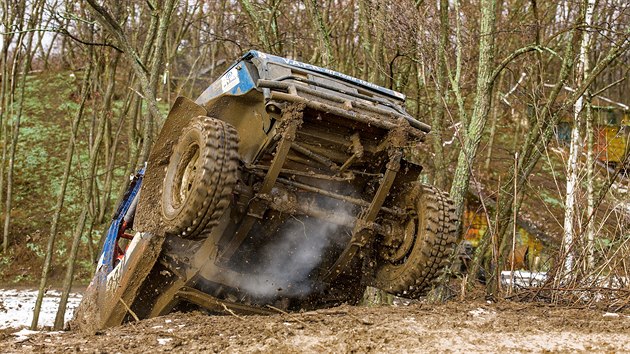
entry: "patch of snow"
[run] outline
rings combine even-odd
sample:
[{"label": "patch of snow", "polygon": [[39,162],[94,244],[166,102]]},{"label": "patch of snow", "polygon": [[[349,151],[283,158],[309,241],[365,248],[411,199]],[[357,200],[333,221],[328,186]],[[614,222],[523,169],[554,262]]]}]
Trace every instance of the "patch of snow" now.
[{"label": "patch of snow", "polygon": [[628,193],[629,189],[623,185],[618,183],[613,183],[611,187],[612,187],[612,189],[620,193]]},{"label": "patch of snow", "polygon": [[22,342],[29,339],[29,335],[30,336],[34,334],[41,333],[38,331],[33,331],[25,328],[12,334],[16,337],[16,342]]},{"label": "patch of snow", "polygon": [[617,313],[612,313],[606,312],[608,313],[604,313],[603,316],[604,317],[617,317],[621,316]]},{"label": "patch of snow", "polygon": [[490,312],[482,308],[477,308],[477,309],[469,311],[468,313],[474,317],[477,317],[483,315],[489,314]]},{"label": "patch of snow", "polygon": [[542,285],[546,281],[547,277],[546,272],[537,272],[523,271],[519,270],[512,273],[509,271],[501,271],[501,283],[504,285],[509,286],[513,278],[515,286],[529,287]]},{"label": "patch of snow", "polygon": [[161,345],[165,345],[171,341],[172,341],[172,338],[157,338],[157,340],[160,346]]},{"label": "patch of snow", "polygon": [[[34,308],[38,293],[37,289],[35,290],[0,289],[0,329],[26,327],[30,326],[32,321]],[[61,294],[59,291],[48,291],[43,298],[39,319],[39,326],[53,326]],[[81,301],[82,295],[75,293],[71,293],[68,298],[67,309],[63,320],[67,321],[71,319],[75,309]]]}]

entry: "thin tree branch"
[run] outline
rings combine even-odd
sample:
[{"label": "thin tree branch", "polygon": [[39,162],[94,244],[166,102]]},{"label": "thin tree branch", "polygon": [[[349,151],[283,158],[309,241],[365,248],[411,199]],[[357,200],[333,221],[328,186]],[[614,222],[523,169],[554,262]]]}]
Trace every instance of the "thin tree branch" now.
[{"label": "thin tree branch", "polygon": [[53,31],[67,36],[77,42],[85,45],[92,46],[109,47],[115,50],[120,53],[124,53],[124,51],[116,46],[110,43],[105,42],[101,43],[97,42],[91,42],[83,40],[75,36],[68,31],[64,29],[62,29],[57,31]]},{"label": "thin tree branch", "polygon": [[513,52],[507,57],[501,61],[492,74],[489,79],[489,83],[494,82],[496,78],[507,65],[515,59],[520,56],[526,53],[533,51],[543,52],[545,50],[552,52],[550,53],[555,53],[551,49],[537,45],[532,45],[523,47]]}]

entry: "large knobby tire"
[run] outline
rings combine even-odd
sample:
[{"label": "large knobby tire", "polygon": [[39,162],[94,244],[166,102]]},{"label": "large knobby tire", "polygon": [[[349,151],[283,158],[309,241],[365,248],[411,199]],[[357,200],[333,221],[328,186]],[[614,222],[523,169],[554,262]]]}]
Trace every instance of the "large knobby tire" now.
[{"label": "large knobby tire", "polygon": [[230,203],[232,191],[237,180],[238,156],[238,136],[236,130],[229,124],[220,120],[204,116],[199,116],[192,119],[184,129],[171,155],[163,183],[161,203],[162,214],[166,233],[187,238],[200,238],[217,224],[219,219]]},{"label": "large knobby tire", "polygon": [[395,295],[410,298],[417,298],[424,295],[430,290],[447,266],[449,258],[453,251],[457,240],[455,208],[447,194],[431,186],[415,183],[408,193],[404,193],[406,209],[411,213],[404,230],[411,230],[411,242],[403,255],[395,259],[382,257],[377,260],[377,265],[374,279],[376,287]]}]

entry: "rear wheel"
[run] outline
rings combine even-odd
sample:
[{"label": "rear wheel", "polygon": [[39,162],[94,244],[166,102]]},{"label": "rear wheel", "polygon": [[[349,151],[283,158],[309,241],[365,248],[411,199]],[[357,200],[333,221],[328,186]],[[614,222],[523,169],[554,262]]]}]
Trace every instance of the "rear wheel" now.
[{"label": "rear wheel", "polygon": [[187,238],[199,238],[207,231],[217,224],[219,218],[229,205],[233,188],[236,182],[236,173],[238,165],[238,138],[236,130],[229,124],[220,120],[204,116],[199,116],[192,119],[184,130],[173,150],[164,178],[161,203],[162,207],[162,214],[167,233]]},{"label": "rear wheel", "polygon": [[447,194],[431,186],[415,183],[410,189],[400,194],[404,200],[405,206],[410,215],[405,222],[396,224],[379,253],[374,280],[376,287],[398,296],[416,298],[425,295],[442,273],[446,266],[456,243],[456,224],[455,209]]}]

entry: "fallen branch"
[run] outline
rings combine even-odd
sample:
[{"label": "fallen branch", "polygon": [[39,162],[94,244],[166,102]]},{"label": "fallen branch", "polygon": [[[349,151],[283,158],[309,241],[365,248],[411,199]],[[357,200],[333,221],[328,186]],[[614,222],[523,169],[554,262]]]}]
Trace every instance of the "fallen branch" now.
[{"label": "fallen branch", "polygon": [[237,318],[241,320],[245,320],[245,318],[236,314],[235,312],[230,309],[224,304],[223,303],[221,304],[225,311]]},{"label": "fallen branch", "polygon": [[121,296],[119,299],[119,300],[124,306],[126,309],[132,316],[135,320],[137,322],[141,321],[140,320],[137,315],[136,315],[134,311],[131,310],[131,309],[122,298]]},{"label": "fallen branch", "polygon": [[289,313],[271,305],[265,305],[268,307],[273,310],[277,311],[282,314],[286,315],[305,326],[307,326],[307,323],[297,318],[295,318],[295,316]]}]

